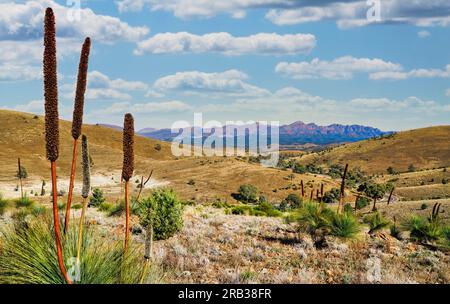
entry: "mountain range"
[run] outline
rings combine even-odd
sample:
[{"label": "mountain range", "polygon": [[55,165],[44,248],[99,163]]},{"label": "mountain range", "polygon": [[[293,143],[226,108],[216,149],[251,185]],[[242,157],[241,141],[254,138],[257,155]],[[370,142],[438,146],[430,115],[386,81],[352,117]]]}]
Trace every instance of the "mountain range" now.
[{"label": "mountain range", "polygon": [[[312,123],[307,123],[298,121],[291,124],[280,126],[279,131],[279,135],[280,145],[303,145],[307,144],[324,145],[334,144],[346,142],[354,142],[389,134],[394,132],[385,132],[373,127],[358,125],[348,125],[334,124],[326,126],[322,126]],[[146,137],[166,141],[171,141],[177,136],[181,134],[181,130],[177,133],[172,133],[170,128],[161,129],[145,128],[136,133]],[[201,134],[205,138],[212,134],[212,129],[206,129],[196,128],[196,130],[191,130],[192,137],[196,134]],[[255,125],[246,125],[244,126],[232,126],[240,130],[246,129],[246,137],[257,130]],[[236,135],[227,135],[224,137],[236,137]],[[226,134],[226,130],[224,126],[224,134]]]}]

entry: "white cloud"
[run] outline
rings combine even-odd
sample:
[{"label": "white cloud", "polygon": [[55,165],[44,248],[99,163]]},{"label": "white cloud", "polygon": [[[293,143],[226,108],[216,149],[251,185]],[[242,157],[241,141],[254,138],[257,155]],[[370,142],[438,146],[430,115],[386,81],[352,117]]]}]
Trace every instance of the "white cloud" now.
[{"label": "white cloud", "polygon": [[241,18],[247,9],[268,6],[288,4],[287,5],[295,3],[295,0],[229,0],[225,1],[221,0],[120,0],[116,2],[120,11],[140,11],[147,5],[154,11],[160,10],[172,12],[177,17],[185,19],[187,18],[198,17],[208,18],[225,13],[230,15],[234,18]]},{"label": "white cloud", "polygon": [[170,101],[156,102],[142,103],[138,103],[134,104],[129,102],[125,102],[115,103],[105,109],[98,110],[91,113],[91,116],[102,115],[102,116],[113,115],[123,115],[123,113],[129,112],[139,114],[159,113],[163,113],[180,112],[188,110],[192,108],[191,106],[183,102],[175,100]]},{"label": "white cloud", "polygon": [[108,88],[120,90],[136,91],[141,90],[148,90],[148,85],[140,81],[130,81],[119,78],[117,79],[111,79],[106,75],[98,71],[93,71],[88,74],[88,82],[90,87],[95,88]]},{"label": "white cloud", "polygon": [[377,72],[370,75],[370,79],[375,80],[403,80],[413,78],[450,78],[450,64],[443,69],[414,69],[410,71],[402,72],[404,71],[387,71]]},{"label": "white cloud", "polygon": [[0,81],[22,81],[35,80],[40,79],[42,74],[41,69],[36,67],[24,65],[18,65],[4,64],[0,66]]},{"label": "white cloud", "polygon": [[446,95],[446,96],[450,97],[450,89],[447,89],[445,93]]},{"label": "white cloud", "polygon": [[[144,91],[148,89],[148,85],[140,81],[130,81],[122,79],[123,78],[112,79],[108,76],[98,71],[95,70],[88,73],[88,78],[86,96],[87,99],[96,100],[106,100],[110,99],[123,100],[129,100],[133,97],[127,92],[140,91]],[[75,95],[76,83],[71,84],[66,84],[61,86],[61,89],[65,92],[63,96],[69,99],[73,99]]]},{"label": "white cloud", "polygon": [[269,91],[247,83],[248,75],[238,70],[229,70],[221,73],[206,73],[197,71],[181,72],[158,79],[154,84],[153,87],[157,92],[162,92],[179,91],[186,95],[190,95],[195,94],[208,96],[210,98],[220,98],[226,96],[231,97],[254,96],[263,96],[269,94]]},{"label": "white cloud", "polygon": [[[265,18],[278,25],[289,25],[326,20],[334,20],[341,27],[365,26],[371,23],[367,18],[367,13],[370,7],[365,0],[303,0],[221,0],[118,0],[117,4],[120,11],[140,11],[147,6],[153,11],[165,11],[173,13],[176,17],[184,19],[196,17],[208,18],[222,14],[227,14],[234,18],[241,18],[245,16],[247,11],[253,9],[270,9]],[[381,19],[378,23],[408,23],[420,26],[450,26],[450,2],[446,0],[417,0],[413,1],[395,0],[381,0]]]},{"label": "white cloud", "polygon": [[42,114],[44,113],[44,102],[41,98],[41,100],[33,100],[25,104],[17,105],[14,109],[18,111],[31,113]]},{"label": "white cloud", "polygon": [[135,51],[135,55],[142,55],[146,53],[153,54],[207,53],[218,53],[231,56],[246,55],[284,55],[307,54],[316,46],[316,39],[314,35],[308,34],[280,35],[273,33],[261,33],[249,36],[241,37],[235,37],[226,32],[205,34],[201,36],[185,32],[177,33],[164,33],[158,34],[146,40],[139,42]]},{"label": "white cloud", "polygon": [[329,79],[351,79],[357,73],[371,73],[381,71],[383,72],[388,71],[397,71],[401,70],[401,65],[394,63],[385,61],[381,59],[357,58],[350,56],[345,56],[329,61],[321,60],[317,58],[314,59],[310,62],[301,62],[295,63],[281,62],[275,67],[276,72],[296,79],[318,79],[322,78]]},{"label": "white cloud", "polygon": [[421,31],[420,31],[417,33],[418,37],[423,39],[426,38],[430,37],[431,35],[431,33],[429,31],[423,30]]},{"label": "white cloud", "polygon": [[450,3],[445,0],[417,0],[413,1],[393,0],[385,0],[381,1],[380,12],[380,20],[368,20],[367,15],[369,8],[374,6],[368,6],[365,0],[358,1],[329,1],[326,5],[323,1],[315,6],[312,1],[308,4],[299,4],[299,7],[291,8],[272,9],[267,13],[266,18],[275,24],[280,25],[290,25],[327,20],[335,20],[340,28],[344,28],[364,26],[374,23],[406,23],[413,24],[417,26],[446,26],[450,25]]},{"label": "white cloud", "polygon": [[90,8],[82,8],[80,11],[80,16],[79,20],[73,19],[73,9],[59,4],[52,0],[43,0],[35,1],[31,0],[23,3],[16,3],[12,2],[0,3],[0,39],[7,40],[33,40],[43,36],[43,20],[46,7],[52,7],[55,13],[57,25],[57,33],[58,37],[67,38],[83,38],[89,36],[96,42],[112,43],[118,40],[137,41],[141,39],[149,33],[149,29],[145,27],[134,27],[122,21],[118,18],[105,15],[101,15],[94,13]]}]

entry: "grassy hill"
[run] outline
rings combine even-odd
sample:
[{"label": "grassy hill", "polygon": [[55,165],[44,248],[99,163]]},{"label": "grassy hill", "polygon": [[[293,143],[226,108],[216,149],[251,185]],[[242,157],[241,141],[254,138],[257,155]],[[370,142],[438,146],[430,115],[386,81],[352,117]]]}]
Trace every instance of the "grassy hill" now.
[{"label": "grassy hill", "polygon": [[371,174],[375,173],[380,174],[386,173],[387,167],[392,167],[399,172],[404,172],[408,171],[408,167],[412,165],[418,170],[438,168],[450,166],[450,126],[439,126],[402,132],[381,138],[373,139],[355,143],[341,145],[321,152],[304,155],[297,160],[303,164],[315,162],[319,164],[349,163],[353,167],[360,167],[364,171]]},{"label": "grassy hill", "polygon": [[[147,176],[152,168],[154,172],[152,180],[156,184],[172,186],[184,198],[199,202],[212,201],[217,199],[234,201],[231,196],[242,184],[253,184],[267,197],[272,200],[281,200],[291,193],[299,193],[298,187],[301,180],[307,185],[308,193],[313,188],[317,189],[322,182],[326,190],[337,186],[337,182],[325,177],[307,174],[291,176],[291,172],[277,169],[268,168],[233,157],[198,157],[176,158],[172,156],[170,144],[136,135],[136,154],[135,177],[132,181],[133,189],[137,192],[136,182],[143,175]],[[45,157],[44,132],[44,117],[35,115],[10,111],[0,110],[0,120],[2,124],[0,135],[0,192],[10,195],[19,195],[18,192],[12,192],[17,183],[15,176],[17,169],[17,157],[21,158],[22,164],[28,171],[29,177],[25,182],[25,190],[39,192],[42,180],[50,181],[49,163]],[[120,195],[120,176],[122,165],[122,131],[95,125],[83,125],[83,133],[88,136],[91,156],[94,164],[92,170],[93,179],[92,183],[93,187],[100,187],[112,198]],[[70,170],[73,140],[71,136],[71,122],[60,120],[60,157],[57,163],[60,183],[59,188],[67,190],[67,182]],[[80,185],[81,167],[78,160],[77,181]],[[77,160],[81,159],[80,148]],[[74,192],[78,192],[76,183]],[[158,144],[162,149],[156,149]],[[47,191],[50,186],[47,182]]]}]

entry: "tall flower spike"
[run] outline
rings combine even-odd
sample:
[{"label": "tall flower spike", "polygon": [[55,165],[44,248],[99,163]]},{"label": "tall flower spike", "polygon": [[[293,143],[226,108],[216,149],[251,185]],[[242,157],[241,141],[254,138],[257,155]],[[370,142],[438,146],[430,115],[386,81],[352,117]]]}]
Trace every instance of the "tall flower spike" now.
[{"label": "tall flower spike", "polygon": [[53,11],[51,8],[47,8],[45,16],[44,54],[43,64],[44,66],[44,74],[45,120],[46,155],[48,160],[55,161],[58,159],[59,142],[59,129],[58,106],[57,66],[56,51],[56,40],[55,19]]},{"label": "tall flower spike", "polygon": [[134,117],[129,113],[125,115],[124,123],[123,136],[123,163],[122,176],[125,181],[129,181],[133,175],[134,167]]},{"label": "tall flower spike", "polygon": [[82,137],[82,158],[83,178],[82,197],[86,199],[89,195],[91,187],[90,180],[90,166],[89,153],[87,137],[84,134]]},{"label": "tall flower spike", "polygon": [[83,119],[84,102],[87,83],[87,79],[89,58],[91,43],[89,36],[85,41],[82,47],[80,58],[76,91],[74,108],[72,126],[72,137],[75,139],[80,138]]}]

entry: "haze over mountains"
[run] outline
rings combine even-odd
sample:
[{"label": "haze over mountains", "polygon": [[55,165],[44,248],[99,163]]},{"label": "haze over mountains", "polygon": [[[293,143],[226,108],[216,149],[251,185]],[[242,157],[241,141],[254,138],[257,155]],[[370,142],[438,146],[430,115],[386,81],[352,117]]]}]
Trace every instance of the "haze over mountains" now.
[{"label": "haze over mountains", "polygon": [[[384,135],[392,133],[393,132],[385,132],[373,127],[358,125],[346,125],[334,124],[326,126],[320,126],[313,123],[306,124],[300,121],[291,124],[280,126],[279,132],[280,140],[280,145],[301,145],[308,144],[325,145],[346,142],[354,142]],[[150,128],[146,128],[139,131],[138,133],[143,136],[164,141],[170,141],[181,133],[181,132],[175,134],[171,132],[171,129],[167,128],[157,130]],[[246,136],[251,133],[256,131],[256,125],[246,125],[242,126],[232,126],[240,130],[247,129]],[[208,129],[203,129],[203,137],[207,137],[212,134],[212,130]],[[236,135],[227,134],[225,127],[224,128],[224,133],[228,137],[235,137]],[[196,129],[196,134],[200,134],[201,129]],[[192,130],[192,136],[194,136],[194,131]]]}]

